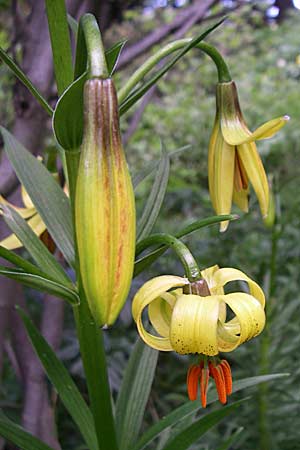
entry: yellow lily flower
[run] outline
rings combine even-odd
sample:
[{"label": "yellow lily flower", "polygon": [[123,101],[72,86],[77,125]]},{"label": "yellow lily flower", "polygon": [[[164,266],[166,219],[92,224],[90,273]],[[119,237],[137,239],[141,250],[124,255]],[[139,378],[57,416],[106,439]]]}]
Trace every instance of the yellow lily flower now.
[{"label": "yellow lily flower", "polygon": [[[249,183],[251,183],[258,199],[263,218],[267,216],[269,203],[269,186],[264,168],[256,146],[255,141],[271,137],[284,126],[289,119],[288,116],[279,117],[263,124],[252,133],[247,127],[240,108],[236,84],[232,81],[217,84],[216,101],[216,117],[209,145],[208,168],[209,189],[213,207],[218,215],[231,213],[232,201],[244,212],[248,212]],[[225,221],[220,224],[220,231],[226,231],[229,222]]]},{"label": "yellow lily flower", "polygon": [[[24,207],[18,207],[10,203],[4,198],[0,194],[0,204],[8,205],[19,213],[23,219],[27,220],[28,224],[37,236],[41,236],[46,230],[46,226],[37,211],[24,187],[22,185],[21,190],[21,194]],[[16,236],[15,234],[12,234],[0,241],[0,246],[1,246],[9,250],[14,250],[19,248],[23,246],[23,245]]]},{"label": "yellow lily flower", "polygon": [[[199,366],[191,366],[188,375],[188,391],[190,399],[195,400],[197,396],[198,380],[200,380],[202,406],[206,407],[206,396],[208,380],[210,375],[215,379],[220,401],[225,404],[227,395],[231,394],[231,376],[229,364],[224,360],[220,362],[215,357],[221,352],[231,352],[240,345],[261,333],[265,324],[265,297],[261,288],[243,272],[233,268],[220,268],[216,265],[200,272],[203,279],[192,284],[185,278],[170,275],[160,276],[145,283],[133,298],[132,313],[140,335],[146,344],[158,350],[165,351],[175,351],[180,354],[196,353],[201,355],[201,360]],[[249,293],[243,292],[224,293],[224,286],[231,281],[238,281],[247,282]],[[143,311],[148,306],[148,317],[157,335],[152,334],[145,330],[142,319]],[[235,317],[227,320],[228,312]]]}]

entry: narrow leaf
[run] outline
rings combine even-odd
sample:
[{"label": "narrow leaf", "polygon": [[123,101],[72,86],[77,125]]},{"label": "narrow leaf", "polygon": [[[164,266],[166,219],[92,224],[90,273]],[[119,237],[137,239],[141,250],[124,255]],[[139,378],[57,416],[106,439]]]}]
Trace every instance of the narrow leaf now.
[{"label": "narrow leaf", "polygon": [[[22,270],[23,269],[5,267],[0,265],[0,274],[19,282],[31,288],[39,290],[45,292],[63,299],[63,300],[67,300],[70,304],[75,305],[79,305],[79,298],[77,293],[72,289],[50,278],[42,272],[38,273],[27,272]],[[40,272],[37,269],[36,272]]]},{"label": "narrow leaf", "polygon": [[64,405],[77,425],[89,448],[94,449],[98,449],[93,419],[92,415],[88,407],[71,377],[62,363],[57,357],[55,353],[41,334],[34,325],[27,315],[18,307],[18,310],[33,346],[44,368],[47,375],[57,391]]},{"label": "narrow leaf", "polygon": [[56,106],[53,117],[53,130],[58,144],[66,150],[73,150],[77,151],[82,142],[83,134],[83,96],[84,84],[87,79],[87,72],[85,72],[71,84],[59,99]]},{"label": "narrow leaf", "polygon": [[193,444],[197,442],[199,438],[203,436],[206,432],[218,423],[229,414],[236,410],[241,404],[249,399],[249,397],[242,400],[236,402],[230,405],[223,407],[216,411],[209,413],[197,420],[191,425],[182,431],[165,446],[163,450],[186,450]]},{"label": "narrow leaf", "polygon": [[193,48],[209,34],[220,25],[223,23],[224,19],[215,24],[204,32],[197,36],[187,45],[181,50],[178,53],[174,58],[164,65],[164,67],[155,74],[149,81],[145,83],[139,88],[138,88],[132,93],[121,103],[120,108],[120,115],[124,114],[130,108],[151,88],[154,84],[176,64],[189,50]]},{"label": "narrow leaf", "polygon": [[0,435],[18,447],[23,450],[53,450],[53,449],[19,426],[14,423],[5,416],[1,410],[0,415]]},{"label": "narrow leaf", "polygon": [[31,93],[45,110],[51,117],[53,113],[52,109],[44,98],[24,73],[16,64],[4,50],[0,46],[0,57],[3,61],[9,68],[14,74],[25,86]]},{"label": "narrow leaf", "polygon": [[[73,150],[77,151],[82,142],[83,134],[83,99],[84,85],[87,79],[86,64],[86,48],[83,33],[79,25],[78,32],[78,36],[76,54],[75,75],[75,79],[60,97],[56,105],[53,118],[53,128],[56,139],[60,146],[66,150]],[[107,60],[109,71],[113,71],[118,60],[121,51],[126,41],[121,41],[105,53]]]},{"label": "narrow leaf", "polygon": [[73,76],[72,57],[71,46],[65,2],[64,0],[45,0],[48,23],[51,43],[53,56],[54,68],[56,81],[59,95],[70,85],[73,80]]},{"label": "narrow leaf", "polygon": [[69,14],[67,14],[67,18],[68,24],[74,36],[76,42],[78,30],[78,23],[75,18],[74,18]]},{"label": "narrow leaf", "polygon": [[43,165],[42,163],[29,152],[4,128],[0,127],[4,141],[4,148],[11,163],[21,183],[22,183],[43,220],[46,225],[48,230],[57,246],[61,251],[71,266],[74,261],[74,253],[73,230],[70,205],[69,200],[59,185]]},{"label": "narrow leaf", "polygon": [[151,191],[150,195],[147,201],[141,218],[138,223],[138,240],[141,240],[149,235],[156,221],[159,214],[166,191],[169,177],[170,164],[169,157],[166,151],[163,149],[161,161],[160,160],[157,172]]},{"label": "narrow leaf", "polygon": [[11,230],[23,244],[39,267],[54,279],[63,283],[71,284],[69,279],[61,266],[43,243],[36,235],[24,219],[12,208],[10,206],[0,205],[0,211],[2,211],[2,215],[6,223]]},{"label": "narrow leaf", "polygon": [[108,68],[108,73],[109,71],[110,76],[112,76],[115,70],[121,53],[127,41],[128,40],[121,40],[115,44],[109,49],[105,52],[105,55]]},{"label": "narrow leaf", "polygon": [[131,450],[138,436],[142,423],[146,406],[152,385],[158,358],[158,351],[147,346],[139,339],[138,339],[132,352],[127,366],[125,372],[124,377],[118,397],[116,405],[116,428],[118,435],[120,450]]},{"label": "narrow leaf", "polygon": [[[200,403],[189,401],[177,408],[158,422],[156,423],[145,432],[133,449],[134,450],[142,450],[165,430],[174,425],[179,421],[195,413],[196,411],[201,409]],[[251,377],[235,381],[233,384],[233,393],[249,387],[257,385],[261,383],[274,380],[279,378],[288,376],[290,374],[284,373],[265,375],[255,377]],[[214,403],[217,399],[217,393],[211,390],[208,394],[208,404]]]},{"label": "narrow leaf", "polygon": [[8,250],[0,245],[0,257],[1,257],[7,261],[8,261],[24,271],[29,273],[36,274],[41,274],[41,272],[36,266],[12,251]]},{"label": "narrow leaf", "polygon": [[217,450],[229,450],[234,442],[235,442],[242,436],[240,436],[242,432],[244,429],[243,427],[239,427],[225,442],[224,441],[221,445]]},{"label": "narrow leaf", "polygon": [[[132,178],[132,183],[134,188],[136,189],[140,183],[150,175],[159,165],[160,161],[153,161],[150,163],[144,168],[135,175]],[[193,146],[191,145],[186,145],[184,146],[179,148],[173,151],[168,153],[169,158],[171,158],[176,155],[189,149]]]},{"label": "narrow leaf", "polygon": [[[204,227],[219,223],[225,220],[235,220],[239,217],[235,215],[222,215],[220,216],[215,216],[208,218],[196,221],[186,227],[174,235],[176,238],[180,238],[200,229]],[[135,263],[134,272],[134,276],[138,275],[144,270],[148,267],[158,258],[165,253],[168,248],[166,245],[159,247],[150,253],[143,257],[136,259]],[[156,235],[152,235],[142,240],[137,244],[136,249],[136,257],[148,247],[148,242]]]}]

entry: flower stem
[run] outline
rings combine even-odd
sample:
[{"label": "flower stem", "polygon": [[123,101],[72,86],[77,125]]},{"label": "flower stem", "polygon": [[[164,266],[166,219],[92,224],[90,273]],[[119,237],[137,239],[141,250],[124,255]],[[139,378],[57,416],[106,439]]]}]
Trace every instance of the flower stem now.
[{"label": "flower stem", "polygon": [[80,24],[84,34],[87,51],[89,74],[89,78],[108,78],[109,75],[105,55],[105,53],[102,41],[101,33],[99,28],[95,17],[91,14],[86,14],[81,17]]},{"label": "flower stem", "polygon": [[[272,305],[276,287],[277,267],[277,260],[278,242],[281,233],[279,224],[277,222],[277,216],[275,222],[272,228],[271,243],[270,265],[269,266],[270,276],[268,298],[269,300],[266,306],[266,310],[268,313],[269,319],[266,323],[265,329],[262,336],[260,352],[260,367],[259,374],[264,375],[269,373],[271,368],[270,355],[270,329],[272,313]],[[259,386],[258,407],[259,405],[259,432],[260,450],[271,450],[272,446],[270,428],[268,418],[268,406],[269,388],[268,383],[264,383]]]},{"label": "flower stem", "polygon": [[[132,90],[147,74],[151,70],[158,64],[160,60],[186,46],[193,39],[188,38],[177,40],[168,44],[159,50],[152,56],[145,61],[132,75],[120,90],[118,95],[119,103],[123,102]],[[206,53],[215,62],[217,69],[219,82],[227,82],[232,81],[229,70],[223,58],[216,48],[209,44],[202,42],[196,45],[196,47]]]},{"label": "flower stem", "polygon": [[185,244],[175,237],[169,234],[163,233],[159,233],[151,235],[147,238],[143,239],[136,247],[136,255],[142,253],[145,249],[154,245],[160,244],[164,244],[169,247],[171,247],[179,258],[184,268],[188,280],[192,282],[201,279],[201,273],[196,261],[190,251]]},{"label": "flower stem", "polygon": [[[114,420],[113,416],[111,398],[104,345],[102,330],[97,326],[90,312],[89,308],[81,280],[77,247],[76,242],[76,236],[74,236],[75,242],[76,266],[76,276],[80,300],[80,304],[73,308],[82,359],[87,382],[88,390],[98,443],[100,449],[118,450]],[[80,153],[75,151],[70,152],[66,152],[67,160],[70,197],[73,218],[74,228],[75,230],[75,191],[78,165]]]}]

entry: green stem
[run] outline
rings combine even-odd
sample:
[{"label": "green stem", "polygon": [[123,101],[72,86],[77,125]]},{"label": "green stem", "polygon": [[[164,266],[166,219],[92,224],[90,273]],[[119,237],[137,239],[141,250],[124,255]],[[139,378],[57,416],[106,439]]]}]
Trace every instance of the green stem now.
[{"label": "green stem", "polygon": [[108,78],[109,74],[106,61],[104,48],[103,46],[101,34],[95,17],[91,14],[85,14],[80,21],[80,25],[82,28],[84,34],[87,51],[89,74],[89,78]]},{"label": "green stem", "polygon": [[[87,382],[88,390],[98,443],[101,450],[111,449],[112,450],[118,450],[109,383],[106,360],[102,330],[96,324],[91,314],[82,284],[80,272],[77,246],[75,243],[76,263],[76,275],[80,300],[80,305],[73,308],[82,359]],[[78,166],[80,156],[79,152],[73,151],[71,152],[66,152],[69,180],[70,199],[72,209],[74,228],[75,230],[75,195]],[[76,235],[74,238],[76,244]]]},{"label": "green stem", "polygon": [[146,249],[154,245],[160,244],[164,244],[173,249],[176,254],[179,258],[184,268],[187,278],[192,282],[201,279],[201,273],[196,261],[191,253],[187,247],[178,239],[171,235],[164,233],[158,233],[152,235],[138,243],[136,249],[136,255],[140,254]]},{"label": "green stem", "polygon": [[[277,261],[278,241],[280,236],[280,232],[276,223],[276,219],[272,228],[271,243],[270,268],[270,276],[268,298],[266,310],[269,320],[267,320],[261,342],[260,355],[260,369],[259,374],[264,375],[269,373],[271,368],[270,355],[270,346],[271,342],[270,331],[270,321],[272,314],[272,305],[276,287],[277,267]],[[260,450],[271,450],[272,448],[271,435],[268,420],[268,407],[269,387],[268,383],[264,383],[259,386],[259,396],[258,400],[259,404],[259,420],[260,442]]]},{"label": "green stem", "polygon": [[[160,60],[186,46],[193,39],[188,38],[184,39],[181,39],[168,44],[158,51],[144,62],[140,68],[136,70],[126,83],[120,90],[118,96],[119,103],[123,102],[128,95],[132,90],[147,74],[151,70],[158,64]],[[227,82],[231,81],[231,78],[229,70],[223,58],[216,48],[206,43],[201,42],[195,46],[204,52],[209,56],[210,56],[217,66],[218,76],[219,82]]]}]

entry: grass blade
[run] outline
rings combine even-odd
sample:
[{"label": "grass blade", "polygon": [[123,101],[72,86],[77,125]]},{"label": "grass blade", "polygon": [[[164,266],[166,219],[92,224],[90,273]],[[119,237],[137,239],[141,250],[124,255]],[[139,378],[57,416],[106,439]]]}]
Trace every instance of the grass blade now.
[{"label": "grass blade", "polygon": [[216,411],[209,413],[197,420],[191,425],[182,431],[176,436],[165,446],[163,450],[186,450],[208,431],[210,429],[218,423],[229,414],[236,410],[241,404],[249,399],[249,397],[242,400],[236,402],[230,405],[223,407]]},{"label": "grass blade", "polygon": [[[133,449],[134,450],[142,450],[155,439],[165,430],[174,425],[179,421],[193,414],[202,407],[198,402],[191,402],[189,401],[177,408],[158,422],[156,423],[145,432]],[[261,383],[270,381],[290,375],[286,373],[282,373],[280,374],[274,374],[251,377],[235,381],[233,384],[233,393],[249,387],[251,387]],[[217,394],[214,392],[208,392],[208,404],[215,402],[217,399]]]},{"label": "grass blade", "polygon": [[149,396],[156,368],[158,356],[158,351],[147,346],[138,338],[125,371],[124,377],[117,401],[116,406],[116,428],[118,435],[120,446],[120,450],[132,450],[134,444],[138,436],[142,422],[146,406]]},{"label": "grass blade", "polygon": [[42,273],[43,272],[37,273],[26,272],[21,269],[10,268],[8,267],[0,266],[0,274],[19,282],[29,287],[45,292],[63,299],[67,301],[74,306],[79,304],[79,299],[78,294],[74,290],[47,277],[47,275]]},{"label": "grass blade", "polygon": [[0,413],[0,435],[15,445],[16,445],[22,450],[53,450],[53,449],[19,426],[14,423],[5,416],[1,410]]},{"label": "grass blade", "polygon": [[4,148],[11,163],[20,181],[25,188],[41,217],[46,225],[48,230],[57,246],[61,251],[71,266],[74,262],[73,224],[72,223],[71,212],[69,200],[57,182],[40,161],[29,152],[4,128],[0,127],[4,141]]},{"label": "grass blade", "polygon": [[98,448],[92,414],[71,377],[62,363],[57,357],[55,353],[41,334],[34,325],[27,315],[18,307],[18,311],[21,317],[31,342],[43,366],[46,373],[59,395],[61,400],[76,424],[90,449],[96,449]]},{"label": "grass blade", "polygon": [[62,283],[71,285],[70,281],[63,269],[39,238],[33,231],[27,223],[14,209],[9,206],[1,205],[0,210],[6,223],[11,230],[23,244],[37,264],[40,268],[42,270],[55,280]]},{"label": "grass blade", "polygon": [[158,169],[151,191],[150,195],[146,203],[142,216],[139,221],[137,226],[138,230],[137,236],[139,240],[143,239],[149,235],[156,221],[160,211],[165,195],[167,187],[169,176],[170,164],[169,157],[166,151],[162,148],[162,157],[159,163]]},{"label": "grass blade", "polygon": [[240,437],[241,434],[244,429],[243,427],[240,427],[219,447],[218,448],[217,450],[229,450],[229,449],[233,443],[237,441]]},{"label": "grass blade", "polygon": [[29,79],[8,54],[0,47],[0,57],[13,73],[24,85],[31,93],[45,110],[52,117],[53,111],[49,104],[35,87]]},{"label": "grass blade", "polygon": [[53,57],[55,76],[59,95],[70,85],[73,80],[72,53],[66,8],[64,0],[45,0],[48,23]]}]

